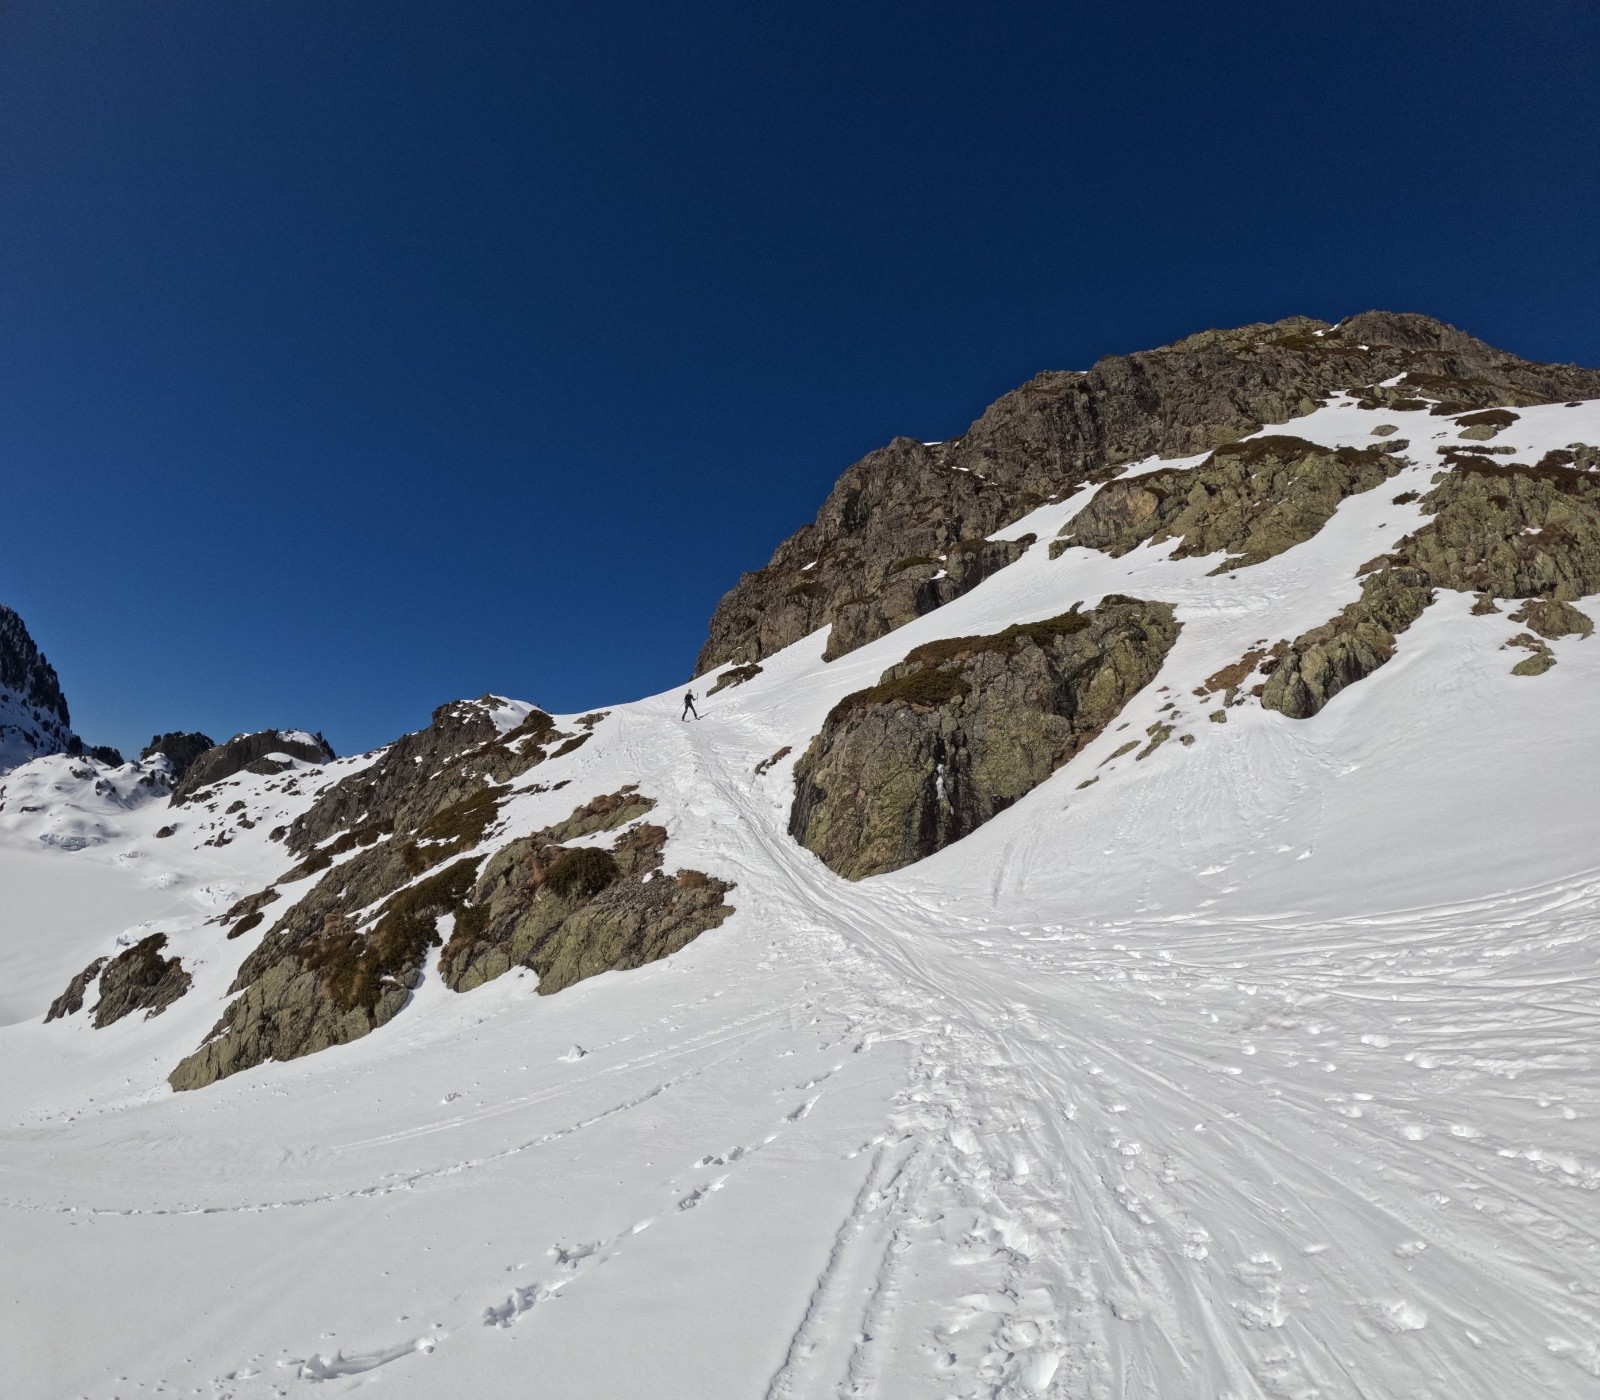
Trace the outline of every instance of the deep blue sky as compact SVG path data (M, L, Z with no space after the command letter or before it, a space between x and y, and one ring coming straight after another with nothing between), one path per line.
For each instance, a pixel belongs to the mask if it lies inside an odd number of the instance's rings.
M0 12L0 600L18 609L58 668L80 733L134 750L156 728L322 727L342 752L385 742L447 699L496 689L573 711L683 682L718 596L807 518L845 465L898 432L942 439L1033 373L1161 343L1201 328L1303 312L1332 319L1369 306L1425 310L1533 357L1600 364L1600 144L1594 82L1600 23L1587 0L1478 4L706 4L10 0Z

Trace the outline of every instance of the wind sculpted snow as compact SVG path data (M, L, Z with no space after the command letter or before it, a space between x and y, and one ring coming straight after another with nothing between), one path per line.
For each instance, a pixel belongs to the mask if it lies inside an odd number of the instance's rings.
M164 839L165 805L97 805L92 783L67 793L98 844L61 848L62 811L31 812L46 769L9 775L0 813L4 878L0 950L27 949L35 1015L0 1029L0 1193L8 1382L22 1395L312 1395L380 1383L388 1396L526 1395L531 1377L561 1397L1083 1397L1270 1396L1591 1397L1600 1369L1600 1052L1592 1035L1600 893L1592 729L1600 644L1567 621L1547 643L1558 665L1534 679L1512 675L1522 623L1444 585L1377 668L1304 721L1263 708L1251 692L1262 659L1361 598L1360 566L1420 530L1453 420L1340 398L1295 423L1308 442L1359 446L1398 422L1409 464L1381 486L1346 497L1314 536L1246 568L1148 543L1122 553L1034 550L936 611L824 664L822 632L785 648L683 725L675 691L614 709L498 813L509 837L550 828L588 798L638 784L676 862L738 887L734 916L665 959L540 996L531 971L452 992L431 955L403 1013L364 1039L173 1096L164 1076L204 1036L254 939L205 922L282 871L269 831L306 811L312 789L374 759L236 781L256 824L217 847L203 809ZM833 708L924 644L1057 617L1113 594L1169 601L1181 628L1158 674L1057 772L963 838L892 874L845 882L787 836L794 765ZM195 981L163 1014L93 1029L82 1014L44 1025L45 1006L85 963L157 932ZM1526 408L1493 439L1521 461L1600 436L1600 404ZM1008 527L1049 540L1093 495L1085 491ZM121 885L129 926L88 934ZM81 1323L82 1280L93 1279L93 1327Z

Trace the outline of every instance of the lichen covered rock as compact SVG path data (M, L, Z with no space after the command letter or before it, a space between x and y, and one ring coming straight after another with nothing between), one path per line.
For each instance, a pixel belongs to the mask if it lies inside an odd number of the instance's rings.
M661 874L667 832L657 825L637 825L624 832L609 849L559 844L601 830L615 829L653 807L649 798L637 797L602 809L580 808L565 822L509 843L488 862L439 961L445 984L464 993L519 966L536 972L540 994L551 994L597 972L638 967L672 953L734 912L724 899L733 886L695 871L681 871L674 878Z
M1436 585L1501 599L1543 598L1566 602L1600 591L1600 475L1564 466L1529 466L1468 457L1438 479L1421 503L1434 518L1395 547L1394 555L1413 566L1426 570Z
M1170 605L1112 596L1090 612L1076 610L1040 623L1016 626L991 636L949 639L915 649L872 688L847 696L835 707L795 769L796 791L790 819L790 833L838 873L853 879L900 868L960 839L1032 790L1118 714L1129 698L1154 677L1180 631Z
M1572 636L1587 638L1594 633L1594 622L1584 613L1565 602L1552 599L1529 599L1511 613L1510 620L1527 626L1540 637L1551 640Z
M1433 592L1426 574L1410 567L1384 567L1364 579L1361 598L1328 622L1294 640L1266 679L1260 704L1294 718L1305 719L1319 712L1337 692L1371 674L1394 656L1397 635L1409 627L1432 601Z
M1370 490L1398 473L1405 464L1397 454L1406 444L1393 442L1386 448L1328 448L1290 435L1270 435L1222 446L1195 468L1156 471L1107 483L1064 529L1050 548L1053 557L1075 544L1120 556L1142 543L1181 539L1173 557L1184 558L1229 551L1214 573L1260 563L1315 535L1347 496Z

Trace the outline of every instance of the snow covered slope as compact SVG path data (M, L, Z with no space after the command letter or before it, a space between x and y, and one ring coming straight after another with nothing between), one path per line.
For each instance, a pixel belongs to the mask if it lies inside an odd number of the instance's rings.
M956 600L827 664L815 632L681 722L676 691L608 710L586 741L513 781L494 840L557 823L580 801L634 784L655 798L670 861L733 883L734 917L668 958L541 996L526 972L453 993L431 962L405 1009L362 1039L174 1095L166 1076L211 1031L251 942L211 921L290 863L271 834L376 756L231 778L195 809L131 803L84 777L71 793L73 849L59 808L12 794L74 779L34 764L10 776L0 817L0 959L22 973L1 1004L0 1199L8 1392L26 1396L309 1395L377 1387L389 1396L729 1397L1585 1397L1600 1388L1600 1051L1596 1041L1600 640L1552 639L1553 670L1513 676L1519 623L1446 589L1398 639L1395 657L1301 722L1207 684L1254 647L1315 629L1360 595L1359 568L1426 522L1423 501L1457 423L1338 397L1293 424L1301 439L1362 447L1397 422L1412 466L1342 504L1313 537L1262 562L1213 576L1216 557L1174 559L1175 542L1049 558L1048 542L1096 493L1045 504L999 534L1042 542ZM1114 593L1172 603L1182 628L1156 679L1052 777L964 839L894 873L848 883L789 837L793 766L834 707L922 644L1048 618ZM157 932L194 980L162 1013L93 1028L85 1011L45 1025L44 1007L86 963ZM1600 402L1525 408L1493 441L1520 462L1600 436ZM530 712L503 706L506 733Z

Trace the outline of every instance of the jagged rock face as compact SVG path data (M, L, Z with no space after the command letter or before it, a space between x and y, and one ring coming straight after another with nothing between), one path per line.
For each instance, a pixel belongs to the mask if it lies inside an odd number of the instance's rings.
M170 1078L175 1088L193 1088L268 1059L291 1059L363 1036L387 1022L402 1008L420 978L429 949L438 945L437 920L458 912L474 882L480 857L465 853L481 839L497 815L499 796L486 787L450 806L431 811L419 826L396 829L392 818L382 816L312 852L284 878L292 880L322 873L318 883L284 912L245 959L230 990L239 993L198 1051L180 1063ZM268 890L236 904L242 933L262 921ZM334 867L334 856L354 851L348 860Z
M193 979L177 957L163 957L161 951L167 943L166 934L154 933L112 958L98 957L72 979L64 993L53 1002L46 1017L46 1023L81 1011L88 987L98 981L100 997L92 1013L93 1025L99 1030L138 1010L144 1010L148 1018L159 1014L188 991Z
M456 702L435 709L429 727L403 736L370 767L341 781L291 826L286 842L288 849L302 855L334 835L360 823L387 822L397 831L415 830L437 812L492 784L506 782L544 760L554 750L565 753L583 742L588 735L559 733L549 715L534 709L518 727L502 737L494 717L495 704L491 696L479 700Z
M495 721L497 702L489 698L439 707L429 727L401 738L375 764L332 785L290 828L285 845L302 859L282 879L292 882L320 874L318 882L284 911L241 965L230 990L241 993L196 1052L180 1063L169 1078L175 1089L195 1088L269 1059L295 1058L368 1034L398 1013L419 979L430 949L438 944L437 920L457 912L471 889L481 857L468 854L495 822L505 783L546 759L549 744L578 737L558 732L549 716L536 709L506 735ZM227 912L236 937L258 926L276 893L270 889L248 896Z
M824 657L831 661L965 594L992 574L1014 562L1036 541L1031 533L1017 540L962 540L950 546L938 559L907 555L890 564L887 577L877 584L869 597L842 601L835 610Z
M1434 597L1426 571L1401 566L1383 568L1364 579L1361 598L1330 621L1296 639L1265 681L1260 698L1263 706L1301 720L1319 712L1338 692L1371 674L1394 656L1396 637L1418 618Z
M45 1018L46 1024L81 1011L88 987L97 980L108 959L102 956L95 959L71 979L65 991L51 1003Z
M1293 436L1271 435L1224 446L1198 466L1183 470L1161 470L1105 484L1051 545L1052 558L1075 544L1119 556L1147 541L1158 544L1175 537L1182 540L1173 557L1205 556L1225 549L1230 554L1212 571L1218 573L1262 562L1315 535L1347 496L1372 489L1402 470L1404 442L1390 442L1383 448L1326 448Z
M559 844L599 831L616 829L654 807L652 799L624 792L601 798L575 811L568 821L508 844L489 861L439 960L445 984L463 993L520 965L538 973L540 994L551 994L600 971L635 968L673 953L733 913L724 898L733 886L695 871L681 871L674 878L660 874L667 833L657 825L632 826L607 850L592 846L570 847Z
M170 732L153 736L151 742L140 752L140 759L145 760L161 755L167 758L171 767L174 784L180 783L198 759L217 746L211 738L201 732Z
M83 745L72 732L69 712L56 672L34 642L17 612L0 604L0 772L40 755L64 752L80 753Z
M195 1089L270 1059L292 1059L359 1038L386 1023L403 1008L420 978L427 951L438 944L437 921L456 911L475 874L478 860L468 857L411 886L404 883L381 905L371 925L359 925L351 915L361 906L324 887L336 884L348 866L330 873L307 900L287 914L242 968L232 990L240 991L203 1045L168 1076L174 1090ZM386 882L370 867L358 874L358 888L368 892Z
M1154 678L1180 629L1168 604L1110 596L1096 608L982 637L957 638L916 648L873 687L841 700L796 766L790 832L839 874L854 879L903 867L964 837L1041 783L1117 716L1130 697Z
M33 641L19 615L10 608L0 605L0 685L11 691L21 701L38 709L65 730L70 730L70 714L55 671Z
M885 588L903 560L944 558L956 544L976 545L1046 500L1057 499L1111 467L1150 456L1192 456L1305 413L1334 391L1360 389L1369 403L1421 408L1424 393L1446 411L1600 397L1600 372L1525 362L1427 317L1371 312L1343 321L1335 331L1307 317L1200 334L1163 349L1104 359L1086 373L1048 372L998 401L959 439L931 446L901 437L846 470L815 520L779 546L767 568L745 575L717 607L696 673L730 662L754 663L819 628L844 621L830 655L842 653L955 597L957 584L938 592Z
M273 729L237 736L222 744L209 748L193 758L184 777L176 786L171 797L171 805L181 805L206 787L242 771L272 772L270 755L283 754L315 763L329 762L336 756L321 735L300 737Z

